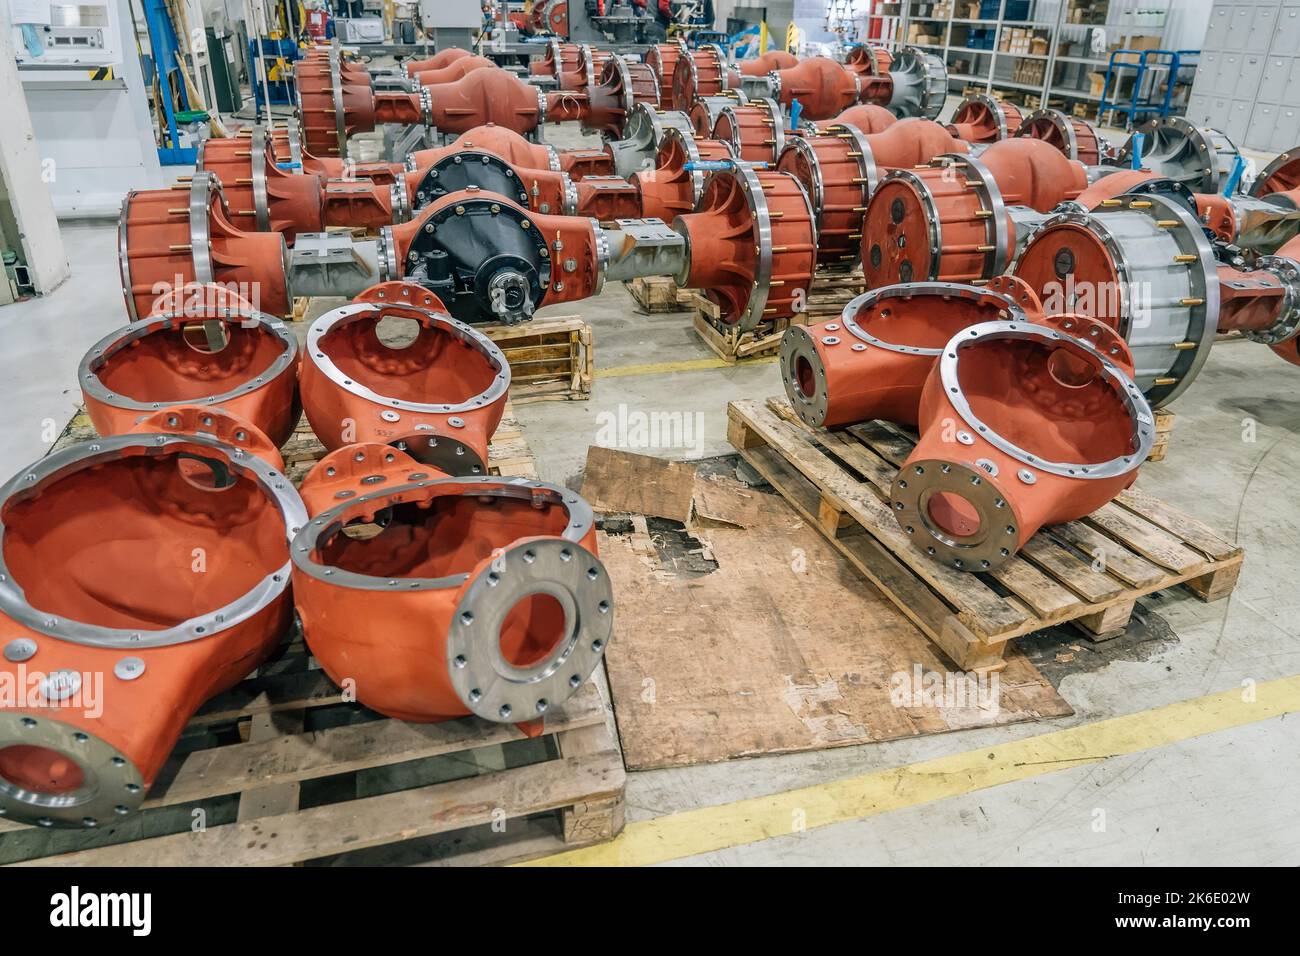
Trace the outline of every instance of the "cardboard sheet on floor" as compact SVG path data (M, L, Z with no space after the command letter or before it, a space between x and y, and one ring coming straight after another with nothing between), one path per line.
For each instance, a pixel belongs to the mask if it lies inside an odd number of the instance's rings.
M615 630L606 661L620 735L628 769L650 769L713 762L735 757L803 751L1067 715L1073 711L1033 665L1012 649L995 685L951 684L943 694L937 685L951 666L910 622L778 496L759 492L762 502L746 511L747 528L696 527L687 532L700 542L655 540L656 534L639 529L623 534L602 534L599 547L614 582L617 606ZM704 560L685 564L671 556L698 547Z

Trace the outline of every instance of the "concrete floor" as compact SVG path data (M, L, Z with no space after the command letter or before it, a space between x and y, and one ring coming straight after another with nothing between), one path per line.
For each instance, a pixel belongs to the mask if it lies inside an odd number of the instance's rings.
M1300 372L1258 345L1235 343L1217 346L1195 385L1175 406L1178 417L1168 461L1143 467L1141 486L1236 538L1248 551L1240 583L1230 599L1206 606L1184 592L1144 601L1176 635L1143 654L1063 677L1059 690L1077 712L1070 718L825 751L630 775L629 821L796 788L1148 709L1257 681L1300 674L1300 508L1295 503L1295 475L1300 474L1300 406L1294 401ZM1275 719L1173 745L886 814L682 860L693 864L1165 864L1300 863L1300 820L1294 810L1300 762L1293 719ZM113 224L64 224L73 277L52 296L0 309L0 370L10 398L0 410L0 470L7 476L42 453L80 402L75 370L82 353L103 333L126 322L117 275ZM700 413L704 439L695 447L648 450L670 458L697 458L731 452L724 433L727 400L776 394L781 390L775 364L735 368L600 376L589 402L533 404L517 409L544 479L575 484L603 409ZM596 300L552 310L583 315L594 327L598 371L713 357L696 339L685 315L639 316L621 286L611 286ZM1106 809L1108 827L1099 834L1092 825L1096 809ZM551 140L567 146L575 140L564 129ZM1254 441L1245 441L1247 421L1254 423Z

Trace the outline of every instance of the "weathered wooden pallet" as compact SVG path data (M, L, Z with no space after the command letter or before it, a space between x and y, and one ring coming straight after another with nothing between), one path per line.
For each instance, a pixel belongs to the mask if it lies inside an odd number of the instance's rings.
M812 324L839 317L845 305L864 290L861 270L854 272L822 272L815 276L804 309L792 317L763 320L754 330L742 331L735 325L723 322L719 307L697 291L688 293L694 311L693 328L702 341L718 356L729 363L776 354L785 331L792 325Z
M468 718L436 724L413 724L381 716L342 699L341 692L311 662L300 641L293 643L252 677L209 702L191 723L138 813L116 825L91 831L42 829L0 820L0 864L97 866L239 866L437 860L453 863L504 863L610 839L622 829L625 774L620 748L599 690L592 682L547 718L543 735L529 739L517 727Z
M799 421L784 399L734 401L728 407L730 442L800 513L811 522L963 670L998 669L1010 640L1069 621L1097 640L1121 634L1138 598L1183 584L1205 602L1223 598L1235 587L1244 551L1192 517L1139 490L1131 489L1087 518L1039 531L1019 554L997 571L975 575L938 564L913 546L895 521L887 502L894 475L913 447L913 439L885 422L869 422L834 431L814 431Z
M517 405L550 400L581 400L589 397L594 377L593 336L591 326L580 316L541 317L516 325L487 325L478 327L504 351L511 368L511 399Z
M627 281L625 285L629 293L640 309L648 313L667 313L690 310L693 303L691 291L680 289L671 277L638 277Z

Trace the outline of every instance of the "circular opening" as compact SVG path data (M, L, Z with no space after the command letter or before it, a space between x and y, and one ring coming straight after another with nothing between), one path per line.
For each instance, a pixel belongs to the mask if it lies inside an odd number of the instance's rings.
M801 355L796 358L795 367L795 378L800 394L809 399L813 398L815 394L815 381L814 372L811 364L806 356Z
M958 538L973 536L979 532L981 523L979 512L969 500L958 494L951 492L939 492L930 497L927 507L928 517L933 524L948 535Z
M1089 361L1065 349L1059 348L1052 352L1047 359L1047 368L1053 380L1063 387L1074 389L1085 387L1096 378L1096 369Z
M389 315L379 319L376 329L379 340L390 348L399 350L409 347L416 339L420 330L420 324L416 319L399 316Z
M513 666L522 669L534 666L554 652L565 636L566 619L562 605L556 598L548 594L534 594L523 598L515 604L503 620L499 637L500 651L504 659Z
M29 745L12 745L0 749L0 779L12 787L32 793L55 796L71 793L81 788L85 782L85 775L75 760L60 752L49 748Z

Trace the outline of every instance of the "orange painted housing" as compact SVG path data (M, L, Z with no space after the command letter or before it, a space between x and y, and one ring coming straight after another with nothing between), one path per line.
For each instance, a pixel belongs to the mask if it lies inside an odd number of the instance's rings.
M983 94L966 97L957 108L947 128L951 134L969 143L976 144L992 143L1017 135L1024 116L1017 104Z
M139 808L186 724L206 699L235 685L261 663L288 630L291 614L288 540L307 523L301 500L283 475L259 458L209 435L159 432L111 436L70 446L24 469L0 490L0 592L5 610L0 669L8 685L30 689L13 705L0 709L0 807L9 821L90 829L113 825Z
M455 81L475 70L487 68L496 68L496 62L484 56L476 55L467 57L459 58L444 67L422 70L411 76L422 86L434 86Z
M362 295L362 300L321 315L310 327L299 383L303 407L317 437L330 451L357 442L377 442L397 447L418 460L453 475L482 475L487 473L488 445L503 413L511 374L503 354L486 336L442 312L434 312L398 301L379 302ZM409 343L390 342L381 338L381 321L407 320Z
M861 44L850 49L845 60L845 65L860 75L867 76L887 76L893 61L892 53L884 47L867 44Z
M911 426L917 425L921 395L935 361L955 334L979 323L1004 319L1025 322L1041 318L1041 303L1023 282L1002 275L983 287L952 283L919 282L868 291L847 304L840 318L810 326L791 326L782 339L780 357L782 379L793 410L810 426L831 428L879 418Z
M738 90L740 86L740 74L728 64L725 54L715 45L710 44L688 51L678 58L673 75L673 97L678 109L690 111L701 97L720 95L729 90Z
M805 59L793 67L773 71L779 85L775 97L787 111L796 99L801 105L800 116L812 120L829 119L858 102L862 84L857 74L836 61L824 56L813 56Z
M542 122L543 114L549 115L552 104L561 94L547 94L503 70L476 70L455 82L428 89L432 125L444 132L461 133L490 123L520 133L530 132Z
M194 404L219 409L250 423L277 446L287 441L298 421L297 383L299 359L296 337L281 321L246 307L216 307L205 301L194 307L157 313L108 334L88 350L80 364L78 375L87 412L99 435L123 434L133 429L143 415Z
M792 316L805 303L816 263L816 242L812 208L800 182L785 173L738 166L729 171L714 173L707 181L695 212L678 216L673 227L687 238L689 253L687 274L678 278L679 285L697 289L720 308L722 320L751 330L761 321Z
M612 634L614 600L607 572L596 555L595 521L590 506L572 491L538 482L496 478L447 478L386 445L362 444L340 449L323 458L302 484L313 517L293 543L295 603L310 650L334 682L354 688L361 703L386 715L413 722L434 722L472 714L491 721L523 724L525 732L537 733L549 712L575 692L597 666Z
M972 326L952 338L935 364L923 389L918 418L920 438L897 474L890 494L895 518L914 545L939 561L963 571L989 571L1003 565L1043 526L1073 520L1092 513L1132 484L1154 441L1154 419L1149 405L1127 373L1085 342L1040 323L998 321Z
M1055 109L1040 109L1024 117L1015 135L1045 141L1061 152L1067 158L1081 163L1086 166L1095 166L1102 162L1103 141L1092 126L1082 119Z
M676 216L692 212L703 188L704 172L697 170L686 170L686 164L690 162L714 162L732 158L728 144L715 140L693 138L674 128L668 128L665 133L656 156L656 168L648 171L637 171L630 180L639 193L641 216L672 222Z
M573 72L580 68L579 56L580 52L580 45L575 43L565 43L553 38L547 42L545 52L542 57L531 61L529 67L529 73L533 76L553 77L558 78L562 73Z
M621 138L628 118L636 104L643 103L655 109L659 98L659 85L651 68L643 63L630 62L620 57L610 57L603 67L599 82L588 86L585 107L579 116L585 130L599 132L612 139Z
M644 62L653 72L658 82L660 94L658 108L666 110L674 110L685 109L684 105L678 103L674 88L673 80L677 62L682 55L688 53L685 44L680 40L655 45L646 53Z
M423 71L438 69L448 66L460 59L473 56L471 51L455 47L447 47L435 53L432 57L418 60L407 60L404 64L404 70L407 76L412 77Z
M800 62L798 57L787 51L775 49L751 59L740 60L737 68L742 76L764 76L774 70L788 69L795 66Z
M864 277L869 288L916 280L965 281L989 278L1004 272L1016 249L1017 228L1009 207L1027 207L1042 213L1081 194L1088 186L1087 173L1082 164L1069 160L1044 141L1016 138L992 144L978 158L938 157L927 169L895 170L883 178L870 199L864 219L862 250Z
M817 136L792 137L778 161L778 169L795 176L806 189L817 215L819 265L842 267L860 261L864 216L870 196L889 167L911 167L945 153L963 153L967 146L932 121L916 118L892 123L879 133L865 135L855 126L840 124L826 125ZM877 107L858 107L854 109L881 109Z
M888 108L872 103L861 103L849 107L828 121L825 125L842 125L853 126L866 135L882 132L897 122L898 118ZM821 124L815 124L821 129Z
M130 192L125 198L118 228L119 267L129 316L133 321L150 313L156 299L172 290L213 283L240 290L240 295L262 311L278 316L287 315L290 308L287 281L287 247L281 234L239 231L232 223L219 181L209 173L197 172L189 184L181 183L169 189Z
M780 109L771 99L753 98L744 105L730 105L723 108L716 119L709 138L728 143L734 156L748 162L775 164L786 142L787 133Z

